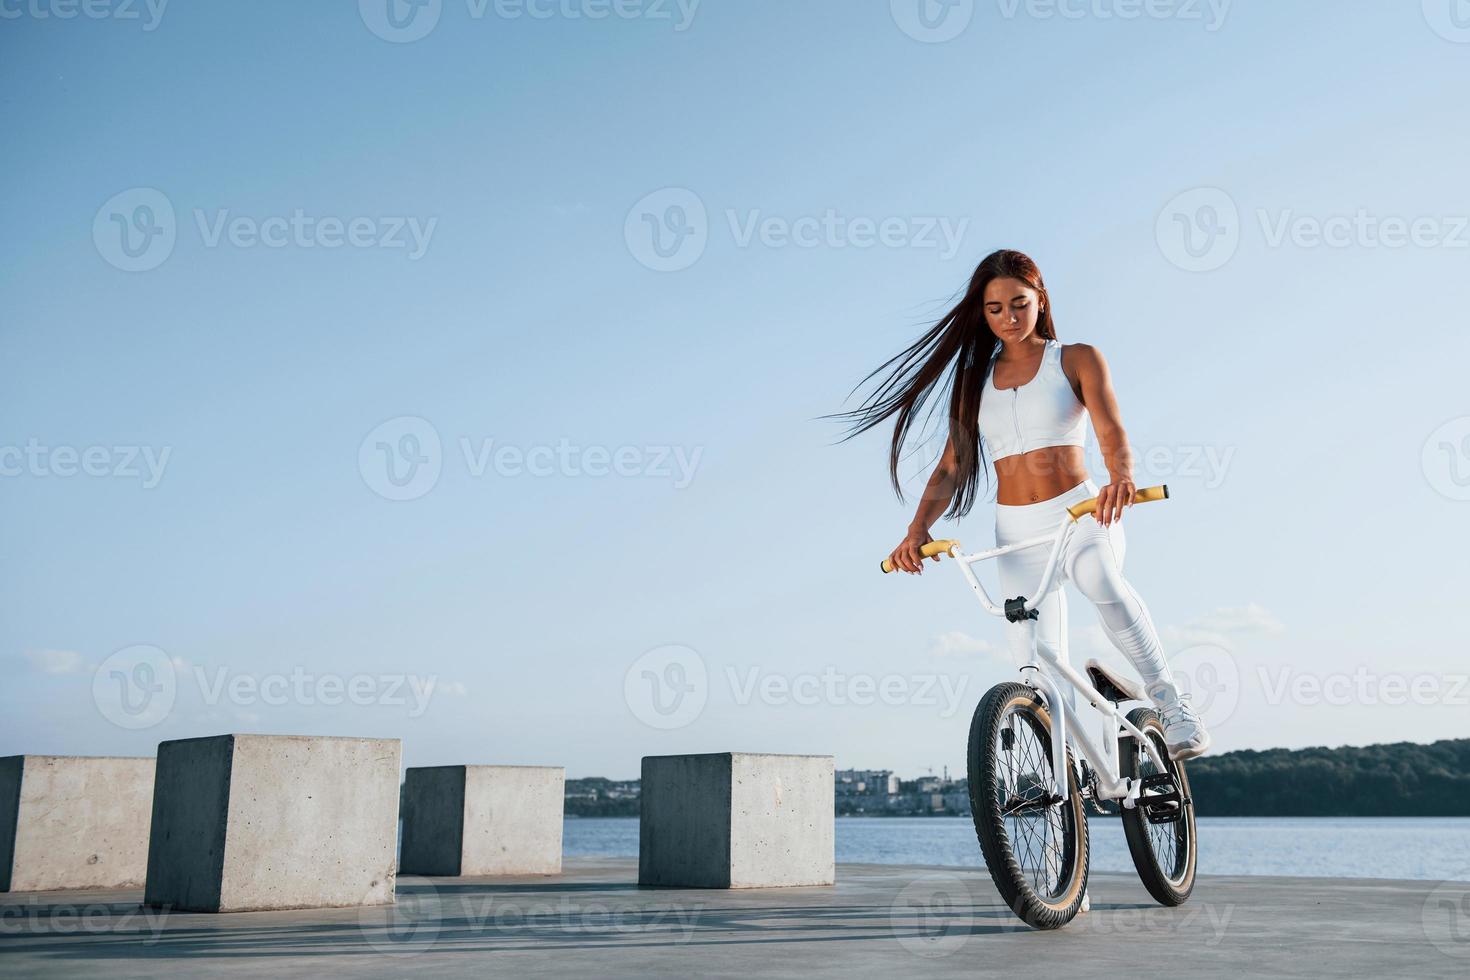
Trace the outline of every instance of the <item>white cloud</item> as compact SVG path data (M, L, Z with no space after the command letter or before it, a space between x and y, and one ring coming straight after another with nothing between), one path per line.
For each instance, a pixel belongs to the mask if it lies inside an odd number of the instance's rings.
M81 655L75 651L43 649L26 651L24 655L35 669L48 674L70 674L79 673L85 668Z
M1218 632L1239 632L1256 631L1272 634L1284 633L1284 627L1269 610L1255 603L1250 603L1242 607L1221 607L1192 621L1190 625L1203 629Z
M1160 639L1167 653L1190 647L1201 646L1217 646L1228 649L1232 646L1229 636L1216 630L1206 629L1193 625L1184 626L1165 626L1160 632Z

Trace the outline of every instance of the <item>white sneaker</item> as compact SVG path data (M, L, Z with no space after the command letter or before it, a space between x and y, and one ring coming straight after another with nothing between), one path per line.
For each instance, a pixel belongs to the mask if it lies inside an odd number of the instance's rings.
M1149 687L1148 692L1158 708L1160 719L1164 726L1165 741L1171 758L1177 761L1183 761L1203 755L1209 748L1211 741L1202 721L1191 705L1189 694L1180 694L1172 683L1160 682Z
M1090 893L1084 892L1078 914L1090 912Z

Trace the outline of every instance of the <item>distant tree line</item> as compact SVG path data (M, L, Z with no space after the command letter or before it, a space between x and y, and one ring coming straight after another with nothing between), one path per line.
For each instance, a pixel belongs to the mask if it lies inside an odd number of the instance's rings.
M1192 760L1186 765L1197 814L1204 816L1470 816L1470 738L1420 744L1401 742L1358 747L1254 750L1241 750Z
M1470 738L1420 744L1401 742L1360 747L1242 750L1194 759L1186 765L1198 816L1470 816ZM639 816L638 782L589 778L567 781L566 814L576 816ZM953 807L940 813L968 813L967 802L955 795Z

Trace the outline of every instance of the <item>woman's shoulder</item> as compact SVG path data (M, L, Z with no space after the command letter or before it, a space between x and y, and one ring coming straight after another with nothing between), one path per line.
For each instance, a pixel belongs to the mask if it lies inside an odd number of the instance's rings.
M1099 365L1103 363L1102 353L1093 345L1085 343L1070 343L1064 344L1056 342L1064 358L1069 364L1088 365Z
M1058 361L1064 375L1077 391L1081 386L1084 378L1091 377L1106 376L1106 365L1102 354L1095 346L1085 343L1059 344L1060 354Z

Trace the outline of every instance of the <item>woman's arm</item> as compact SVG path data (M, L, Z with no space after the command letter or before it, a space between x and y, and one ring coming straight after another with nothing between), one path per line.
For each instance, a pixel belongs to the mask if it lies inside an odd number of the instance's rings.
M1125 508L1131 506L1136 489L1132 476L1133 460L1107 364L1100 351L1087 344L1070 345L1071 360L1075 366L1082 393L1081 399L1089 413L1110 478L1109 484L1100 490L1095 518L1104 525L1121 519Z
M910 573L922 573L922 557L918 550L932 539L929 529L949 507L954 495L957 470L952 440L947 439L944 451L927 484L905 538L889 557L894 567ZM938 561L938 555L931 560Z

